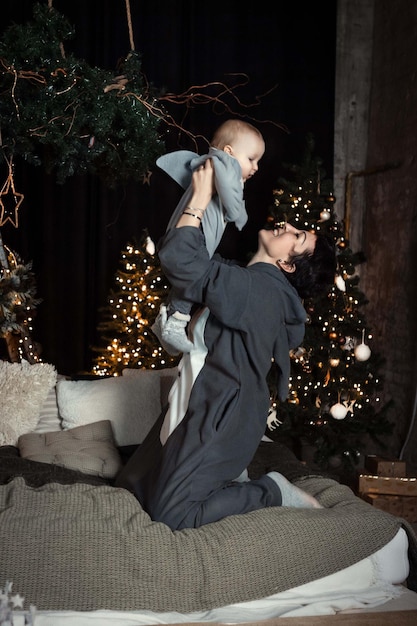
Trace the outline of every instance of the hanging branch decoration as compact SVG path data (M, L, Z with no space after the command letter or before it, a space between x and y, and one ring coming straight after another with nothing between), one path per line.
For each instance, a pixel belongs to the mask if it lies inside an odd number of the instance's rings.
M55 169L58 183L63 183L70 175L87 173L96 174L110 185L132 178L140 180L164 148L158 132L159 117L148 114L157 99L157 93L142 79L140 56L132 51L122 63L116 77L109 71L91 67L84 61L64 53L62 43L74 37L74 31L66 19L51 7L35 4L33 21L22 25L13 24L5 32L0 42L0 86L2 97L0 103L1 147L6 160L17 154L33 165L44 165L48 174ZM119 89L108 89L122 73L124 77ZM125 95L124 90L127 83L135 97Z
M180 95L163 93L148 82L141 69L141 55L135 51L132 35L130 39L131 51L120 63L116 73L91 66L64 50L64 44L74 37L74 30L65 17L50 6L34 5L32 21L22 25L11 24L0 40L0 88L2 95L0 102L0 146L6 162L16 155L35 165L43 165L48 173L55 172L58 184L75 174L94 173L111 187L130 179L149 183L149 172L156 160L165 150L160 128L174 129L196 141L200 138L187 132L183 126L186 114L181 117L183 123L177 123L174 116L166 110L170 105L183 106L188 111L193 105L209 105L237 115L233 110L234 105L247 109L258 104L244 105L234 91L248 82L242 74L233 87L217 82L192 87ZM225 101L231 97L232 105Z

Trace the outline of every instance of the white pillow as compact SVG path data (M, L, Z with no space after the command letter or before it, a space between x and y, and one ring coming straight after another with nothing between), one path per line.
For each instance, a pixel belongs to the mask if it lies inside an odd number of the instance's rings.
M154 370L142 370L140 376L130 377L116 377L93 380L74 380L57 381L57 397L59 413L62 419L62 426L64 430L101 420L111 420L116 446L123 446L141 443L161 413L160 386L160 378Z
M161 406L163 409L168 401L169 392L175 380L178 376L178 368L179 367L175 366L170 368L164 368L157 370L153 370L156 376L159 376L160 380ZM126 368L121 371L123 376L140 376L144 370L139 368Z
M19 363L12 363L5 361L0 361L0 445L8 445L17 446L19 436L32 431L37 425L42 407L50 391L55 385L57 378L57 372L53 365L45 363L29 364L26 360Z

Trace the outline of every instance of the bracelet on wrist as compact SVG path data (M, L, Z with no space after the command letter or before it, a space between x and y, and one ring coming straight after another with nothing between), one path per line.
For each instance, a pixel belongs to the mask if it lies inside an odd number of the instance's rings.
M202 221L200 216L197 215L188 211L183 211L183 215L188 215L193 217L197 219L201 222Z

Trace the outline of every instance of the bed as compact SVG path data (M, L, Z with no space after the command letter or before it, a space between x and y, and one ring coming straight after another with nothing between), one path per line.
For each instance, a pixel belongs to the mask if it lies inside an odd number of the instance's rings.
M141 394L142 402L157 401L152 413L144 408L148 422L139 438L143 437L159 412L170 384L168 373L130 373L125 377L105 381L70 381L52 377L32 430L19 434L17 441L0 446L0 588L11 582L12 593L24 596L24 604L13 609L14 625L30 619L30 605L36 607L35 626L81 626L93 623L112 626L138 626L166 623L248 623L279 618L343 614L350 611L398 610L417 616L417 538L409 522L376 509L354 495L350 488L305 466L282 443L263 441L248 470L253 479L266 471L276 470L320 500L323 509L295 509L276 507L230 517L197 529L173 531L163 524L152 522L129 491L114 486L117 473L140 442L127 446L133 426L124 433L119 422L128 420L120 403L125 402L127 385ZM75 416L83 414L85 422L69 424L68 402L76 406ZM108 396L121 386L117 415ZM52 431L51 406L55 411L63 413ZM137 396L131 404L137 416L142 408Z

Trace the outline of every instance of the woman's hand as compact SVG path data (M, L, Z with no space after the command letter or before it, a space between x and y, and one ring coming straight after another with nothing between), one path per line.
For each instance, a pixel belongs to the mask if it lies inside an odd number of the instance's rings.
M200 227L204 213L212 197L214 190L214 169L211 159L207 159L203 165L193 172L192 179L192 184L193 192L188 205L179 219L177 223L176 227L189 226Z
M210 201L214 191L214 170L211 158L207 159L204 164L194 171L192 178L193 194L190 203L192 207L196 206L204 210L206 209Z

